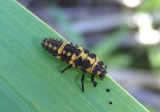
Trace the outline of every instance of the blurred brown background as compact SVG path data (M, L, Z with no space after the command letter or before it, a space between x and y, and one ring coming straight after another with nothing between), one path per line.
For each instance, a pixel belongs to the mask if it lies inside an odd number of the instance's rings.
M160 0L75 0L17 0L26 7L45 22L65 38L69 41L82 46L89 49L97 54L99 58L105 62L108 66L108 71L110 76L115 80L122 86L139 101L144 105L152 112L160 112Z

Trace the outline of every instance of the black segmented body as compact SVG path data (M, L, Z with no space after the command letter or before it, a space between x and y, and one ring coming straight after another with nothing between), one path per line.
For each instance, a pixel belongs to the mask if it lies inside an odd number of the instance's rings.
M44 39L42 43L43 48L47 50L50 54L51 52L53 56L57 56L57 58L70 64L68 67L61 71L63 72L68 69L72 67L75 67L81 69L83 71L82 80L81 78L82 86L82 91L84 91L83 82L85 73L87 72L91 73L92 76L91 81L92 81L94 86L98 85L97 84L94 80L94 76L97 75L102 79L104 78L107 72L106 71L107 66L101 61L100 62L94 53L90 53L89 50L85 50L81 47L79 47L76 45L72 45L72 43L65 42L53 39Z

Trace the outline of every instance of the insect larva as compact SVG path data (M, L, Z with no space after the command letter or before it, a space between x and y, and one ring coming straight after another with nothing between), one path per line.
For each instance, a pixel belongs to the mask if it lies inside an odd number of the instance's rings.
M97 85L97 83L94 79L95 75L99 76L101 78L99 79L104 79L105 76L107 72L106 71L107 66L101 61L97 58L96 54L88 52L90 51L88 50L86 50L81 47L79 47L76 45L72 45L72 43L65 42L53 39L47 39L47 38L43 40L42 44L43 48L47 50L48 52L53 54L53 56L57 56L57 58L70 64L69 66L68 66L60 72L62 73L68 69L70 69L72 67L78 68L82 70L83 74L81 78L82 90L83 93L84 91L84 79L86 72L88 72L92 75L91 78L91 82L92 82L94 87L98 86Z

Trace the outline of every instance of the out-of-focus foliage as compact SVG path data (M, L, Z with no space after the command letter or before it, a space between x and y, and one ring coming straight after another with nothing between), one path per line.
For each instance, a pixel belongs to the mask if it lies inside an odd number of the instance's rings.
M160 50L159 46L155 46L153 47L149 47L148 50L148 55L150 62L151 65L153 70L155 70L160 72ZM159 48L158 50L156 49Z
M154 71L160 72L160 49L159 51L160 47L160 44L155 44L157 45L149 45L145 47L147 47L148 59L150 63L151 69ZM160 17L158 15L160 14L158 13L160 9L160 0L144 0L140 6L141 7L139 7L136 9L136 13L140 13L144 12L143 13L151 15L152 13L152 15L156 15L156 17ZM154 27L155 23L154 20L158 19L153 16L151 16L153 21L154 25L152 24L151 24L154 29ZM158 24L158 29L160 29L160 27ZM150 38L152 38L151 36Z
M100 59L106 61L104 62L110 65L110 66L125 67L132 67L136 68L140 67L141 68L146 69L146 64L150 64L151 68L153 71L159 69L158 59L159 56L155 53L157 49L157 47L154 47L154 52L153 49L148 49L147 45L141 45L131 47L129 50L136 49L134 56L129 52L124 50L124 52L119 52L119 48L121 48L121 44L123 43L125 37L126 38L128 37L125 35L131 35L129 34L136 30L135 29L129 28L126 23L119 28L115 30L115 31L111 33L99 42L93 45L91 49L91 51L95 52L100 58ZM65 35L70 42L76 43L79 45L81 45L86 48L87 45L85 44L84 39L77 31L76 33L72 27L72 22L68 19L66 14L61 10L59 6L55 5L54 6L50 6L50 13L51 13L53 18L55 19L61 29L62 28L64 32L65 30ZM136 10L136 12L131 14L133 15L144 12L150 14L156 9L159 8L159 0L154 0L152 1L143 1L139 7L134 9ZM142 55L146 57L138 57L136 56L141 50L141 46L142 46L142 48L146 47L146 53L148 53L148 56L144 55ZM141 60L137 61L137 63L136 65L136 61L132 61L138 59L134 59L135 57L140 58L142 58L147 61L145 62L147 63L141 64L145 61ZM140 66L135 66L139 63L141 63ZM126 8L122 10L124 11L128 9ZM139 27L139 29L141 28L140 26L137 26L137 28ZM152 48L152 45L148 46ZM156 58L151 58L154 57ZM54 13L53 11L54 9Z
M62 31L63 29L63 31L65 35L65 37L69 37L66 39L71 42L76 43L78 45L80 45L86 47L85 41L84 40L81 35L72 28L72 22L68 19L66 14L61 10L61 8L56 5L52 6L50 6L49 11L51 14L54 20L55 18L56 22L59 26Z
M147 12L145 13L151 12L155 10L160 8L160 0L143 0L142 5L141 3L140 7L137 8L137 12Z
M94 46L93 46L91 50L95 52L96 52L96 53L101 60L102 60L110 66L115 66L126 67L130 65L132 61L131 56L130 58L129 54L123 54L117 53L115 56L114 53L118 48L120 45L120 44L124 39L129 32L129 31L126 30L128 29L121 27L123 28L118 29L113 33L108 36L107 37L107 38L103 40Z

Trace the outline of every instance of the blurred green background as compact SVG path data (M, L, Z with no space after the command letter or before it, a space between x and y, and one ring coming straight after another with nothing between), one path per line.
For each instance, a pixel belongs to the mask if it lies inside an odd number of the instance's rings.
M115 80L131 94L139 101L147 107L152 112L160 112L160 20L160 0L75 0L17 0L22 4L39 17L50 26L69 41L73 43L77 44L96 53L100 59L104 61L108 66L108 71L110 76Z

